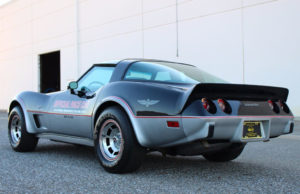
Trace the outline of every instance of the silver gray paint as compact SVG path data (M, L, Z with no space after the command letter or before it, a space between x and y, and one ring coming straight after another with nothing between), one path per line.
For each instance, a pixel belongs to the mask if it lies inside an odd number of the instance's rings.
M48 95L30 92L25 92L18 95L15 99L22 107L26 121L26 125L28 132L36 134L41 138L45 138L72 143L82 144L92 146L94 125L93 127L94 117L97 107L106 102L111 101L119 104L126 112L133 126L135 134L139 143L145 147L156 148L173 146L190 142L196 140L205 139L208 134L208 128L209 124L214 125L214 136L210 139L227 139L231 142L246 142L241 137L243 121L248 120L262 121L263 131L263 138L259 140L247 140L247 142L256 141L268 141L270 136L277 136L289 133L289 127L293 119L284 117L279 118L267 117L254 117L256 116L246 117L218 118L205 118L201 117L197 118L189 117L138 117L133 114L131 109L127 103L121 98L113 96L102 99L97 98L89 99L84 99L90 103L88 107L81 112L71 118L66 118L62 115L53 114L56 110L51 106L57 100L69 99L74 100L82 100L78 96L70 94L70 91L66 91ZM37 128L34 122L33 116L34 112L27 112L30 110L43 111L39 113L42 127ZM167 121L179 121L180 128L171 128L167 127ZM33 102L31 100L33 95L38 100ZM74 112L65 111L64 114L73 114ZM88 117L82 115L92 115Z

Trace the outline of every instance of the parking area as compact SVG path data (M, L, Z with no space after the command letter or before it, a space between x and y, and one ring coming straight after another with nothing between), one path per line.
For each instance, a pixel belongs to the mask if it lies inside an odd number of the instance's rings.
M13 151L9 144L7 134L7 117L6 113L0 113L0 193L78 193L239 193L244 192L263 193L300 193L300 121L296 122L295 132L272 140L266 143L249 143L239 158L231 162L225 163L210 163L200 156L192 157L164 157L157 153L148 154L141 168L135 173L119 175L106 173L99 164L92 148L42 140L38 144L36 151L29 153L18 153Z

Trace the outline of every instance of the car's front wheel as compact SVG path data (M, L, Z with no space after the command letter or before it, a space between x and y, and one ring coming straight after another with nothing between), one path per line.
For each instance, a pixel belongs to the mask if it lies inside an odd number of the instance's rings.
M19 106L15 106L10 113L9 117L8 130L8 135L11 146L14 150L20 152L24 152L33 151L36 147L38 142L38 138L33 134L28 133L26 129L25 118L22 110Z
M210 161L217 162L225 162L233 160L237 158L242 152L245 146L245 144L239 143L235 143L230 146L226 148L219 151L205 154L203 154L204 158Z
M139 168L141 164L145 154L144 150L138 143L135 136L133 129L129 120L125 112L116 106L108 108L102 112L97 121L95 127L95 149L96 153L101 165L109 172L116 173L122 173L131 172Z

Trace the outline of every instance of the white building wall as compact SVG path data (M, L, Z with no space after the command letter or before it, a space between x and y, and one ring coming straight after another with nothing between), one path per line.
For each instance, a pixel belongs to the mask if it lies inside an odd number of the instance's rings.
M15 0L0 8L0 82L2 86L0 100L0 109L7 109L10 99L15 95L24 90L38 91L38 80L39 54L61 50L61 88L65 88L68 82L75 79L93 64L106 60L136 57L152 58L184 62L194 64L207 71L234 83L261 84L287 87L291 90L288 103L296 114L300 116L300 103L297 99L300 94L299 82L300 62L300 26L298 26L300 1L295 0L133 0Z

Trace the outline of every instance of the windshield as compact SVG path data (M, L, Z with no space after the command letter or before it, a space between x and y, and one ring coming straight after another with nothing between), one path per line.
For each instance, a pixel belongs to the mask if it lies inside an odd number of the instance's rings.
M127 71L125 75L124 80L128 80L151 81L163 82L174 83L185 83L189 84L206 83L227 83L227 82L217 77L203 71L194 66L174 63L162 62L136 62L131 65Z

